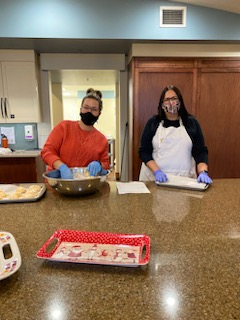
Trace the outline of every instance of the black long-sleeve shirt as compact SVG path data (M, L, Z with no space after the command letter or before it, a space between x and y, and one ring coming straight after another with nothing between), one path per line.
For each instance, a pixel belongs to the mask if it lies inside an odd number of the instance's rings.
M196 163L197 164L201 162L208 164L208 150L205 144L203 134L199 123L195 117L189 116L186 123L185 128L192 141L193 145L192 150L192 155ZM139 155L141 160L146 164L148 161L153 160L153 146L152 141L155 134L160 123L159 117L156 115L148 120L141 136L140 144L139 149ZM180 125L179 120L174 121L168 120L164 120L164 127L171 127L169 126L179 127Z

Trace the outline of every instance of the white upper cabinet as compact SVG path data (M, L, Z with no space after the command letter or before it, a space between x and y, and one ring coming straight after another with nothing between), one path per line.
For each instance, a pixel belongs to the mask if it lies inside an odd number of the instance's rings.
M24 51L19 54L15 51L12 55L7 55L8 51L1 54L4 50L0 50L0 97L1 101L0 110L0 123L9 123L40 122L40 110L38 88L38 78L37 76L38 72L35 59L35 55L31 52L24 57ZM17 61L19 57L19 61ZM32 60L34 61L27 61Z

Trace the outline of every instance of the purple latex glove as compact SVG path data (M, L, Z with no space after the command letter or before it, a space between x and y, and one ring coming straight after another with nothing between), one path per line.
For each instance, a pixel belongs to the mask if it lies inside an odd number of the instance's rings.
M66 164L62 164L58 169L60 172L61 178L64 179L73 179L73 175L71 171L67 165Z
M158 170L154 172L155 180L155 182L167 182L168 179L166 174L161 170Z
M207 172L206 171L202 171L198 176L197 180L200 184L200 182L202 183L211 184L213 182L211 178L209 177Z
M95 176L101 172L102 168L102 167L99 161L93 161L88 165L87 170L89 171L90 175L91 176Z

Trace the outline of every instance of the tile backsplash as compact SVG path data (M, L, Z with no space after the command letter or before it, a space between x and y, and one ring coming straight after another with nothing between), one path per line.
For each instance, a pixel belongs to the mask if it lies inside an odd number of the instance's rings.
M14 130L15 144L8 143L9 148L13 149L14 150L36 149L38 149L39 148L38 141L37 123L17 123L12 124L8 123L4 124L0 123L0 133L2 130L2 128L14 128ZM25 137L25 126L27 125L32 125L33 127L34 136L34 140L26 140Z

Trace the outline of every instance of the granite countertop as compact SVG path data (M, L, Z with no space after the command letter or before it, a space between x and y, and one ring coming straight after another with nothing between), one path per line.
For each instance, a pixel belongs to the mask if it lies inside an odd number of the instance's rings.
M40 154L41 150L16 150L10 153L2 154L0 154L1 159L2 158L17 158L22 157L20 158L29 157L38 157Z
M45 196L37 202L8 204L1 204L1 230L12 233L17 241L22 257L22 265L16 273L0 282L0 320L12 319L23 320L29 319L45 320L66 319L77 320L81 319L128 320L165 320L169 319L186 320L227 320L240 318L240 305L239 301L240 287L240 252L239 248L240 230L239 214L240 202L240 179L216 179L211 187L204 192L173 189L155 186L154 182L146 183L152 193L148 194L118 194L115 182L111 181L103 185L99 191L91 195L74 198L63 196L48 186ZM151 257L148 265L133 268L62 262L53 262L36 258L36 253L53 233L60 229L65 229L134 234L147 234L151 239Z

